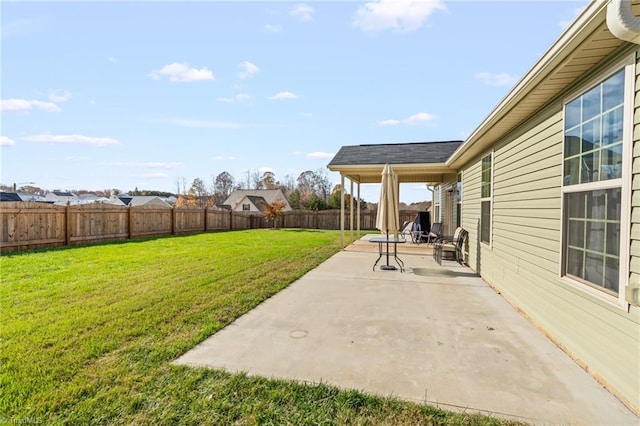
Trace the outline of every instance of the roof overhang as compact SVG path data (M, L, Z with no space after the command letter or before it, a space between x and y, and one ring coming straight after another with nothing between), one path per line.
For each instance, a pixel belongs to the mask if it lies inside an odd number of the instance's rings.
M399 183L442 183L444 174L455 173L455 170L451 170L445 163L414 163L412 164L391 164ZM382 178L382 170L386 164L363 165L328 165L330 171L338 172L343 176L357 183L380 183Z
M559 95L569 88L604 59L625 45L625 42L612 34L607 26L606 19L608 1L593 0L523 78L515 86L489 115L451 156L447 162L447 166L456 169L461 167L467 162L487 151L493 144L523 123L538 111L558 99ZM638 0L634 0L634 11Z

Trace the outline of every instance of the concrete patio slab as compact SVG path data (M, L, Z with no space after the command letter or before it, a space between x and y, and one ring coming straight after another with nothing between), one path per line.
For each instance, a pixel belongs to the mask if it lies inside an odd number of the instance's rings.
M338 253L291 285L178 359L174 363L216 368L269 377L330 384L343 388L437 405L443 408L487 413L499 417L513 418L534 424L639 425L640 419L582 369L499 295L468 269L451 262L435 263L425 247L411 253L399 251L407 267L406 272L371 270L378 253L375 245L362 241Z

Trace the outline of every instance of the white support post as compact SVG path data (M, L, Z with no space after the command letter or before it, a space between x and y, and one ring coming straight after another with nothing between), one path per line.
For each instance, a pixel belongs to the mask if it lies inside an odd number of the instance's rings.
M354 225L354 210L353 193L354 189L353 180L350 179L350 243L353 243L354 239L354 233L353 235Z
M345 179L343 174L341 172L341 210L340 219L341 241L341 248L345 248L344 239L345 214Z
M357 230L358 236L360 239L360 234L361 228L360 223L361 225L361 216L360 195L360 182L358 182L357 185Z

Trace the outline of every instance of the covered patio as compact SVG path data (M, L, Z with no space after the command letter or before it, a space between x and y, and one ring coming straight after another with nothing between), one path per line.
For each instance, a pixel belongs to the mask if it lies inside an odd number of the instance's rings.
M346 180L350 181L348 193L358 201L360 198L360 185L365 184L380 184L382 177L382 171L386 163L391 165L397 178L398 186L396 193L401 197L399 185L403 183L410 183L441 184L449 178L455 180L456 170L447 166L446 161L464 141L437 141L435 142L423 142L384 144L367 144L347 146L342 147L327 166L329 170L340 173L342 193L340 223L342 247L346 247L344 236L346 226L345 222L346 210ZM360 231L359 226L360 220L360 203L349 203L350 215L349 229L353 236L354 226L354 216L358 225L356 231Z

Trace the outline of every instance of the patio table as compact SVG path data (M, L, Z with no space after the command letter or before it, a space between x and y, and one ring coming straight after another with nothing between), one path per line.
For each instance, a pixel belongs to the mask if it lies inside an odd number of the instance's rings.
M379 255L373 266L374 272L376 266L382 257L382 256L386 254L386 264L380 266L380 270L394 270L399 269L395 266L389 264L390 251L389 246L391 244L393 245L393 249L392 253L394 259L400 268L400 272L404 272L404 264L402 260L397 256L397 244L401 244L406 242L405 238L401 238L389 237L386 236L382 237L376 237L369 239L369 242L378 244Z

